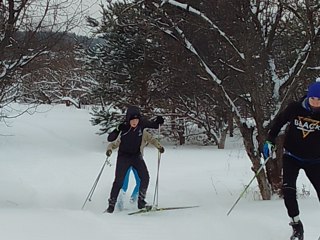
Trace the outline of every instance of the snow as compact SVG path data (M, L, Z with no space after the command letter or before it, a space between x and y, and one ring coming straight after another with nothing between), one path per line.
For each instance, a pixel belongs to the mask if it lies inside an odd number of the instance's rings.
M260 201L256 180L250 187L228 217L227 213L253 175L250 169L250 162L243 148L239 137L229 138L225 149L221 150L214 147L164 145L166 150L161 159L159 181L159 207L165 207L199 205L198 208L157 212L130 216L126 214L136 210L136 206L126 201L124 211L117 210L112 214L102 213L107 206L107 201L114 176L115 152L111 157L112 167L106 166L90 202L81 210L83 204L105 160L106 136L97 136L98 128L90 125L90 109L77 109L73 106L67 107L63 105L37 107L35 114L26 114L6 122L7 126L1 122L0 129L0 149L1 153L0 164L0 222L2 239L19 240L98 240L103 239L130 240L164 240L193 240L197 239L206 240L212 239L225 240L236 239L257 240L270 240L289 239L291 230L288 224L289 220L282 199L275 199L268 201ZM317 239L319 232L319 203L314 190L302 171L298 181L299 192L310 191L310 195L304 193L299 199L301 216L305 229L305 239ZM149 203L153 202L157 165L157 151L149 146L145 152L145 159L151 176L147 199ZM134 178L131 176L127 200L134 186Z

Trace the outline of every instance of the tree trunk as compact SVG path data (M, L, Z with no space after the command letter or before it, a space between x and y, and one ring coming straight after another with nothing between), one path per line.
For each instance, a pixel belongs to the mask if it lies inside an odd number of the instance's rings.
M261 196L263 200L270 200L272 195L272 192L270 188L270 184L268 182L266 173L264 169L263 168L257 176L256 176L260 192ZM256 174L261 165L260 162L260 157L258 157L253 160L252 158L251 160L253 162L253 166L252 169L254 172Z
M179 145L184 145L185 143L185 138L184 127L180 125L178 125L177 134L178 132L179 140Z
M253 138L254 134L254 128L249 128L244 124L238 124L243 137L244 145L247 153L253 165L252 169L254 172L256 174L261 165L260 160L260 156L255 149ZM261 170L261 171L256 177L261 196L263 200L270 200L272 195L271 189L264 169Z
M278 194L280 197L282 194L282 164L283 146L284 136L282 135L277 138L276 143L277 148L276 151L276 159L273 159L267 163L267 174L269 182L271 185L272 192Z
M221 135L218 145L218 149L224 149L225 147L225 143L228 130L228 128L223 128L225 129L222 129Z
M233 119L234 121L233 116L232 114L228 114L228 123L229 133L229 137L233 137L234 135L234 126Z

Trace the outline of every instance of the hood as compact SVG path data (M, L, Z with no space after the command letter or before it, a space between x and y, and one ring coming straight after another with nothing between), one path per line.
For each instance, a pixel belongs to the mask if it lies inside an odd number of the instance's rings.
M132 119L139 119L140 121L141 116L140 109L138 107L134 106L129 106L126 113L126 122L128 122Z

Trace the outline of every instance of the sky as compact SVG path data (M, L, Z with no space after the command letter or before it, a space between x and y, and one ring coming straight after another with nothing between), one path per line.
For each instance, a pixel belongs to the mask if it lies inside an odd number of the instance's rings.
M77 34L77 35L90 36L91 34L92 29L86 25L85 17L89 16L96 19L100 21L102 16L101 11L101 6L100 6L103 2L105 6L106 1L96 0L79 0L80 10L77 5L77 11L82 13L83 14L79 14L80 22L77 27L76 27L71 31L73 32ZM72 10L74 5L69 5L71 12L75 10Z
M89 121L91 117L89 107L78 109L61 105L43 105L30 110L29 113L0 123L0 222L2 239L19 240L98 240L102 239L127 240L175 240L179 239L186 240L229 240L233 239L260 240L270 240L289 239L291 230L283 201L276 197L268 201L261 201L256 181L252 183L243 197L227 217L228 212L253 175L250 162L243 148L240 135L227 139L226 149L218 149L214 146L178 146L161 141L166 149L161 157L159 169L159 207L191 206L196 205L200 207L189 209L153 212L130 216L129 213L137 210L137 205L129 203L129 196L134 186L134 179L131 174L128 191L124 197L124 208L121 212L117 207L113 214L104 213L114 176L116 152L110 158L112 166L105 167L90 202L87 202L83 210L81 208L105 161L106 135L97 135L98 127L93 127ZM319 229L320 206L314 190L302 171L298 180L299 201L301 213L300 218L304 224L306 240L317 239L320 234ZM146 148L144 157L150 173L150 183L146 200L152 205L157 173L157 150L151 146ZM12 105L8 112L12 116L27 107L23 105Z
M106 6L107 2L106 0L44 0L40 1L32 1L30 5L28 5L27 10L27 14L24 16L25 22L32 21L36 23L42 21L42 26L47 28L47 30L55 30L63 31L67 30L78 35L87 36L91 36L92 29L87 25L86 18L89 17L96 18L99 22L102 16L101 11L101 4ZM5 0L4 4L8 5ZM43 19L44 15L47 16ZM28 19L29 16L32 19ZM53 23L55 27L52 26Z

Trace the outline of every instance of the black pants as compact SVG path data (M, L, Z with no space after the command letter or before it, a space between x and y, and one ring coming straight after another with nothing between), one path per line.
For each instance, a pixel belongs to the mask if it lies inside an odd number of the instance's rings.
M283 157L283 187L284 201L289 217L294 217L299 215L299 209L297 200L296 183L300 169L303 169L305 171L306 175L317 192L318 198L320 201L320 163L307 163L297 160L292 157L288 155L284 154Z
M148 172L146 164L141 155L130 155L122 154L120 151L118 154L115 172L115 177L111 191L110 195L110 199L116 200L118 196L119 192L122 187L124 179L128 169L132 166L132 167L136 169L140 179L139 197L145 198L144 197L146 194L149 183L149 172Z

